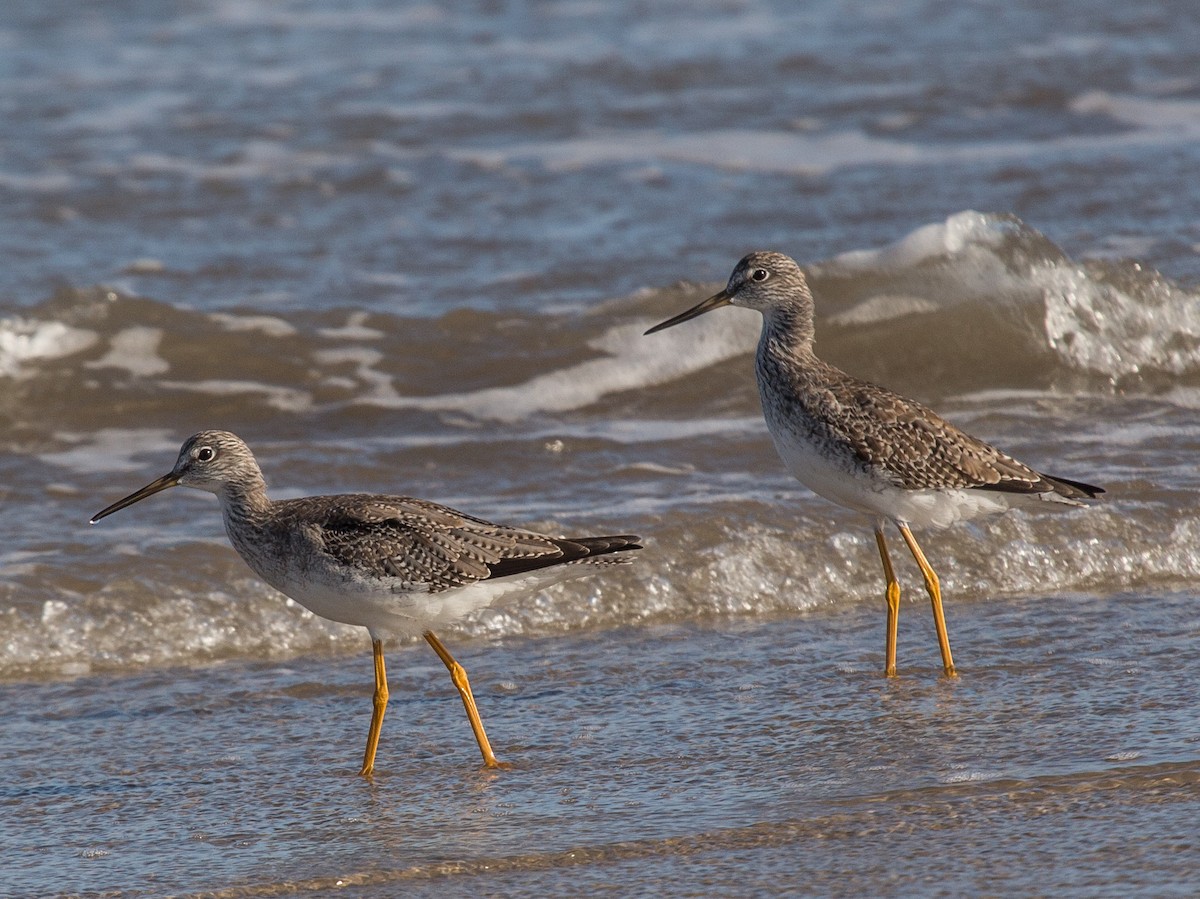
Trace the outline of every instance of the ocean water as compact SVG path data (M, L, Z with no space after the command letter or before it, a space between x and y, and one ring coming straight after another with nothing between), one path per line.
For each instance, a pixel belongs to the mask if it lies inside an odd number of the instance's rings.
M1190 4L844 2L347 4L201 1L167 5L126 2L17 4L0 14L0 253L0 856L4 895L746 895L1191 895L1200 889L1200 720L1194 686L1199 675L1200 196L1189 190L1200 164L1200 21ZM467 668L503 771L485 772L445 669L423 643L388 647L392 696L373 783L356 777L370 712L371 666L366 633L317 619L257 581L226 543L213 497L178 489L89 527L94 512L168 470L184 437L209 426L236 430L255 450L275 497L346 491L404 492L504 522L561 533L642 533L648 542L636 564L479 614L440 635ZM804 264L817 297L818 352L849 371L912 396L1039 469L1108 490L1090 509L1012 515L918 537L941 578L960 679L944 680L917 568L894 550L903 590L898 679L883 679L883 585L869 522L808 493L784 472L763 426L751 364L759 316L731 308L648 338L643 330L711 294L749 249L781 249Z

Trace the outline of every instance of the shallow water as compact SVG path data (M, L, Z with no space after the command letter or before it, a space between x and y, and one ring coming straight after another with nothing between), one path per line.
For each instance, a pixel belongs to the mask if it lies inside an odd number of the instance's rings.
M116 890L131 896L217 891L219 895L290 895L349 886L352 895L629 891L651 882L667 894L807 892L842 895L873 893L1165 893L1189 882L1198 855L1193 825L1200 800L1200 769L1189 680L1197 665L1195 601L1188 594L1126 595L1101 599L1079 595L957 603L950 614L960 653L970 657L958 682L942 680L925 604L905 605L900 653L904 676L890 682L878 677L879 610L858 606L836 612L580 631L558 637L473 641L460 648L498 753L514 764L508 771L483 772L458 701L436 656L416 647L392 653L392 700L373 784L356 775L369 709L369 655L307 657L284 663L245 662L9 687L1 694L5 719L40 740L11 760L1 828L18 892Z
M676 893L1188 895L1195 892L1197 614L1200 367L1200 200L1188 190L1200 159L1200 22L1186 2L1103 9L1081 2L942 7L924 3L482 4L455 12L433 5L210 2L169 9L131 2L16 8L0 19L0 195L0 423L0 848L10 894L288 894L333 890L371 897L447 890L487 894ZM184 437L203 427L228 427L248 439L277 497L354 490L412 493L494 519L563 533L640 532L650 540L637 565L473 617L442 636L470 670L495 747L514 769L481 773L457 696L424 644L391 647L392 700L374 784L355 777L369 714L370 652L363 632L318 620L255 580L226 544L212 497L175 490L89 528L92 513L168 470ZM645 339L643 330L709 295L750 248L779 248L805 263L818 299L818 350L837 365L927 402L958 424L1050 473L1104 485L1105 501L1085 511L1020 513L920 539L942 578L960 680L943 680L917 570L896 552L904 592L898 682L882 680L882 585L868 523L805 492L784 472L765 434L750 366L758 316L731 308Z

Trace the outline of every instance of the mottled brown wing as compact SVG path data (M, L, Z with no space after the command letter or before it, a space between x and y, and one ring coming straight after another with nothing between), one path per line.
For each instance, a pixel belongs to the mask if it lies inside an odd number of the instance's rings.
M312 523L312 535L323 551L341 563L378 577L396 577L405 585L425 586L433 593L493 577L493 566L525 560L543 563L561 557L563 550L551 539L531 532L497 525L431 502L404 497L351 494L337 497L315 497L288 501L288 505L306 504L305 514Z
M343 496L306 498L288 501L289 505L303 504L305 514L313 523L313 536L323 551L344 565L381 577L396 577L404 584L437 592L496 577L506 577L595 556L642 548L635 536L556 539L521 529L498 525L428 501L406 497L352 494Z
M948 488L983 488L1026 493L1043 492L1054 488L1039 473L986 443L965 433L922 405L885 389L843 375L831 381L829 401L836 405L835 414L826 417L839 432L837 436L848 443L864 466L883 473L897 485L909 489Z

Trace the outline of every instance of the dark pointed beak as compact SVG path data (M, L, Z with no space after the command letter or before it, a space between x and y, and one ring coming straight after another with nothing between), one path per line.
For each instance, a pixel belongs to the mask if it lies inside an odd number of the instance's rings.
M726 289L705 300L694 307L647 330L644 335L649 335L697 317L714 309L730 304L732 298Z
M110 505L92 517L89 522L94 524L103 518L109 515L134 504L152 495L175 486L179 485L179 477L173 472L156 480L126 497Z

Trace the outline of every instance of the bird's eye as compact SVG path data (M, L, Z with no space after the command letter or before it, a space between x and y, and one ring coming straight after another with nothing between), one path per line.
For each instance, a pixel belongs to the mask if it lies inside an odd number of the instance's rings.
M200 462L208 462L214 460L216 453L212 448L206 446L199 449L196 453L195 458Z
M758 268L752 271L750 276L753 281L760 282L767 280L770 274L766 269Z

